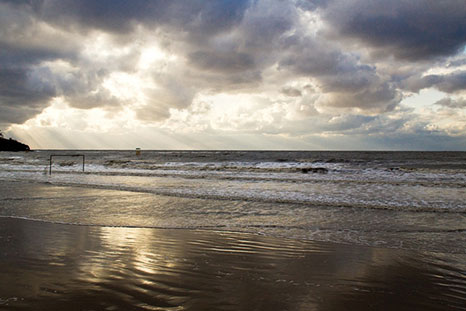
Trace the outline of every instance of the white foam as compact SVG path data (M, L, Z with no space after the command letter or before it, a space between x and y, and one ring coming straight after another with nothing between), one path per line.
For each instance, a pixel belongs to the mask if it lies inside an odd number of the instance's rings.
M151 193L187 197L196 197L235 200L247 200L271 202L283 202L327 206L339 206L407 210L420 210L466 212L466 204L463 199L466 195L466 188L454 187L436 187L416 184L412 185L408 184L359 182L345 182L328 180L316 182L312 180L303 180L299 182L286 182L270 179L258 181L238 178L231 179L195 178L182 178L178 175L148 176L81 174L64 170L60 172L55 172L50 175L38 172L26 172L4 171L0 172L0 178L7 178L38 181L56 184L77 185Z

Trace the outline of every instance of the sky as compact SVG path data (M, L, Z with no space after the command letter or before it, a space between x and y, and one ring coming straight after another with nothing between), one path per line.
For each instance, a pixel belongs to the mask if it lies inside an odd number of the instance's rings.
M0 0L0 130L8 137L19 139L35 149L244 149L329 150L466 150L466 6L463 0L170 0Z

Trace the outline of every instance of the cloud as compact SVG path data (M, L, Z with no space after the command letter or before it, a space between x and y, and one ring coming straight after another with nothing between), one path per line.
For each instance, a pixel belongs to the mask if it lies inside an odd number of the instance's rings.
M280 92L287 96L294 97L301 97L302 95L302 91L296 88L290 87L283 87Z
M462 98L457 100L450 98L444 98L434 103L434 105L455 109L462 109L466 108L466 99Z
M399 116L405 94L433 87L453 98L462 97L466 87L465 61L462 49L466 41L464 1L402 0L387 1L339 0L298 0L294 1L252 0L231 1L221 0L164 1L82 0L0 0L0 122L3 127L37 117L33 124L47 121L38 115L48 107L53 116L51 103L57 100L76 114L97 111L110 122L115 114L124 119L119 124L171 126L174 131L185 126L185 132L203 129L231 131L302 137L307 134L354 135L389 132L399 133L417 117L424 120L431 115L424 111L415 117L406 112L405 118ZM461 120L446 112L463 108L463 100L446 98L428 109L445 111L439 126L446 131L453 128L461 131ZM197 111L193 108L201 102L208 103L210 109ZM449 119L456 125L447 127Z
M209 71L220 72L240 72L249 70L250 68L254 66L254 60L251 55L245 53L231 52L197 51L189 55L190 63L199 68L203 70Z
M442 75L438 74L434 74L426 75L421 77L417 76L413 76L407 79L405 84L406 88L413 92L417 92L423 89L427 88L434 87L441 91L448 93L454 93L459 92L466 91L466 71L456 71L449 74Z
M170 117L170 109L184 109L189 107L193 100L195 94L193 89L179 84L175 79L166 78L164 81L158 80L160 88L155 89L145 90L145 95L147 98L146 104L136 109L136 115L138 119L147 122L153 122L162 121Z
M3 68L0 72L0 123L22 123L42 110L47 104L48 100L55 96L56 92L54 86L44 80L39 76L30 75L25 69L21 68Z
M297 0L296 3L297 6L302 9L311 11L314 10L324 7L325 7L333 0Z
M454 59L448 62L446 65L447 68L453 68L462 66L466 65L466 55L463 54L463 57L459 57L458 59Z
M209 35L224 31L238 23L249 5L249 0L230 1L226 0L193 0L188 3L180 0L169 1L157 0L152 1L140 0L127 1L123 0L103 0L99 1L85 0L50 0L44 1L38 0L36 1L23 1L22 4L27 3L40 18L61 28L88 30L97 29L115 34L126 34L131 32L139 25L152 29L159 26L167 26L188 32L195 36L200 33Z
M331 31L342 39L355 39L363 44L367 44L382 55L392 55L399 59L410 61L417 61L455 54L464 47L466 40L466 7L463 0L447 0L443 1L427 0L418 0L414 1L398 0L391 1L379 0L370 1L360 0L334 0L325 10L323 16L328 23Z
M316 80L321 90L326 96L320 101L320 105L347 108L357 108L372 111L384 111L393 109L401 99L398 91L391 85L390 81L380 76L375 67L362 63L359 57L351 53L344 53L335 47L325 43L323 39L319 41L310 37L298 38L293 36L284 39L282 43L287 49L279 63L280 68L291 70L296 73Z
M319 102L320 105L345 108L356 108L371 113L379 113L393 110L401 100L401 96L397 91L392 89L387 85L382 85L373 88L369 88L363 91L355 93L332 93Z
M255 57L240 49L233 51L220 46L222 39L218 36L228 35L230 30L239 25L251 3L250 1L190 1L189 6L183 1L107 1L49 1L36 1L11 2L7 5L10 9L20 13L32 24L44 23L53 29L57 29L70 35L70 41L82 38L82 46L76 47L75 55L52 55L53 48L36 62L43 67L51 66L43 61L63 59L69 63L69 71L43 70L45 80L55 87L56 92L53 96L63 96L72 107L86 109L122 105L103 85L111 73L117 71L137 71L136 64L129 59L137 59L138 42L147 43L154 39L167 45L162 47L170 50L172 54L188 60L186 68L170 65L171 72L150 67L153 77L146 81L152 81L157 91L145 90L146 105L138 109L137 116L145 120L152 117L154 122L168 117L170 108L181 109L190 105L195 92L205 89L218 91L252 86L261 80L260 71L256 68ZM106 38L98 54L104 49L110 50L105 59L100 59L94 55L89 55L87 43L93 36L98 43L102 36ZM126 49L131 46L137 50L115 57L111 51L117 49ZM24 35L32 32L28 27L26 22L18 23L18 32ZM36 70L31 66L25 66L25 72ZM17 56L12 58L12 64L20 61ZM159 40L159 34L166 39Z
M466 71L459 71L448 75L441 76L435 75L431 76L427 76L428 79L432 77L434 81L438 79L438 82L435 84L438 89L447 93L454 93L460 91L466 91Z
M0 111L0 123L22 123L40 112L49 105L49 101L57 95L57 86L36 68L43 62L63 58L73 58L75 55L64 41L62 45L46 42L49 38L28 14L7 4L0 3Z

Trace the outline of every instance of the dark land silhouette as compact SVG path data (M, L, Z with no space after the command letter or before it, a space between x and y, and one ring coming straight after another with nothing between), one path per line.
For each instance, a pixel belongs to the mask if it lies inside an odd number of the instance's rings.
M27 145L23 143L17 141L11 138L8 139L3 137L3 135L0 131L0 151L30 151L30 147Z

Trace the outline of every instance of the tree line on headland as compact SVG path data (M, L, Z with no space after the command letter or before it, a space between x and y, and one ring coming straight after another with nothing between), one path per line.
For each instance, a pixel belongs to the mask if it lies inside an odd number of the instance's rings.
M30 151L30 147L27 145L10 138L9 139L5 138L2 132L0 132L0 151Z

